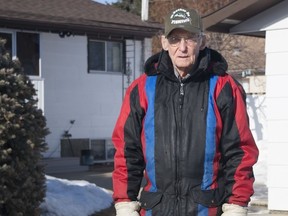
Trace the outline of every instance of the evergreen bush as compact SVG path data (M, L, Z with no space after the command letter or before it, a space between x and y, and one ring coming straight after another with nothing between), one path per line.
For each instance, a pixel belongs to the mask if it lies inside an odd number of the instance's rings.
M12 60L10 55L6 51L4 45L6 41L0 38L0 192L0 216L30 216L39 215L39 207L45 196L45 180L44 167L40 162L43 153L46 149L45 136L49 133L46 127L46 120L41 110L37 108L36 91L33 85L27 76L22 71L20 62L16 60Z

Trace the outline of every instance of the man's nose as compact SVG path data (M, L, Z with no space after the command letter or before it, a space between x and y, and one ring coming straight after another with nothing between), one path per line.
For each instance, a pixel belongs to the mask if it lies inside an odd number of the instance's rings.
M182 51L187 49L187 40L186 42L185 38L181 38L180 44L179 45L179 49L182 50Z

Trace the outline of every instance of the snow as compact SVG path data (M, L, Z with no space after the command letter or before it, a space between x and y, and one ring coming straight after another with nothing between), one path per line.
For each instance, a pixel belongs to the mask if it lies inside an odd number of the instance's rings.
M45 201L41 205L42 216L87 216L106 208L110 207L112 203L112 197L111 192L105 189L83 180L72 180L74 181L69 180L61 179L46 175L46 194Z
M41 205L42 212L42 216L87 216L106 208L110 207L113 201L111 192L96 185L83 180L79 181L66 180L53 177L46 175L46 184L47 188L45 200ZM263 141L257 142L260 153L258 163L254 166L255 178L255 193L251 199L251 204L262 205L266 205L268 193L266 185L267 177L267 143ZM253 212L249 215L262 215L268 211L265 207L263 208L259 208L253 209Z

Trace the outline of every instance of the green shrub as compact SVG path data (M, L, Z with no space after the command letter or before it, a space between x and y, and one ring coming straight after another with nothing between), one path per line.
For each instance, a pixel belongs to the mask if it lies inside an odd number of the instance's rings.
M43 153L46 149L45 137L48 133L46 126L46 120L41 110L37 108L36 91L33 85L27 76L23 74L19 61L15 60L11 60L11 58L4 48L5 41L0 38L0 177L0 215L6 216L30 216L39 215L39 207L45 196L45 179L44 168L40 161Z

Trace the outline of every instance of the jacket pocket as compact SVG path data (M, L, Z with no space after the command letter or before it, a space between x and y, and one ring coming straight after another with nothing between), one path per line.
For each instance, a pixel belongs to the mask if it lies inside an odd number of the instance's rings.
M218 188L216 189L208 190L204 190L196 189L192 190L192 195L194 202L195 202L202 205L206 207L217 207L221 205L222 205L224 198L224 187L223 189Z
M141 194L140 198L141 208L148 210L153 208L158 204L159 204L162 198L163 194L160 192L154 192L142 191Z

